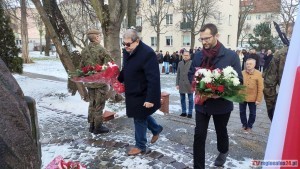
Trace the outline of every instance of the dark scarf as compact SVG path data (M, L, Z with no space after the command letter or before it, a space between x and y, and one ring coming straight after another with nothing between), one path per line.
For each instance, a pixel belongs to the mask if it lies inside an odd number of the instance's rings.
M211 69L211 70L214 69L213 61L216 56L218 55L221 45L221 44L218 40L216 46L212 47L214 48L206 49L203 47L202 51L203 55L203 60L201 66L202 68Z

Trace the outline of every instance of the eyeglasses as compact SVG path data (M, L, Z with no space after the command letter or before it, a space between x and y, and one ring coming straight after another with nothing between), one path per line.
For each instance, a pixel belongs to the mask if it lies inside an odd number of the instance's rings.
M212 37L214 36L209 36L211 37L201 38L197 39L201 42L204 41L206 42Z
M123 46L130 47L132 43L136 42L134 41L130 43L129 41L128 43L122 42L122 44Z

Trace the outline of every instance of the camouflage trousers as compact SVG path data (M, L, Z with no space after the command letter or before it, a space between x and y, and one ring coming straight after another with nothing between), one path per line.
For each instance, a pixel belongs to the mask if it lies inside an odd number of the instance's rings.
M97 88L87 88L88 90L89 103L88 116L88 122L90 123L94 123L94 126L97 127L100 125L102 125L103 121L102 116L105 105L106 100L107 98L108 86L103 86L105 87Z
M263 90L265 102L266 102L267 111L269 119L272 121L272 120L274 113L277 97L276 86L274 87L269 87L265 86L264 90Z

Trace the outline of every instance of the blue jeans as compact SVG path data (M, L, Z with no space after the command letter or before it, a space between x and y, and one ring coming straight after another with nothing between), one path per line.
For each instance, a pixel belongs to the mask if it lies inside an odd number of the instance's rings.
M177 64L176 63L172 63L172 72L175 74L177 71Z
M186 109L186 94L184 93L180 93L181 102L182 112L182 113L186 113L187 112ZM193 93L189 93L187 94L188 96L189 107L188 114L191 115L192 115L193 105L194 107L193 98Z
M149 116L145 119L142 119L134 118L135 132L135 138L136 142L135 146L141 150L144 151L146 151L146 147L147 139L146 135L147 131L147 128L151 131L153 135L156 135L160 133L162 129L162 127L156 123L155 119L151 116Z
M169 71L169 62L163 62L165 70L165 74L166 72L168 75Z
M243 127L248 128L252 128L256 118L256 106L255 102L244 102L239 104L240 114L241 124L242 122ZM248 122L247 120L246 113L247 103L250 111L249 116Z

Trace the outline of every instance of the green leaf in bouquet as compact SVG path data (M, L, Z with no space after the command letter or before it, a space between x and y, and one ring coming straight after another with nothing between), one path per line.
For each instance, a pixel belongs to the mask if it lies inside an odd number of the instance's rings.
M205 82L201 81L200 81L199 85L200 89L205 89Z

